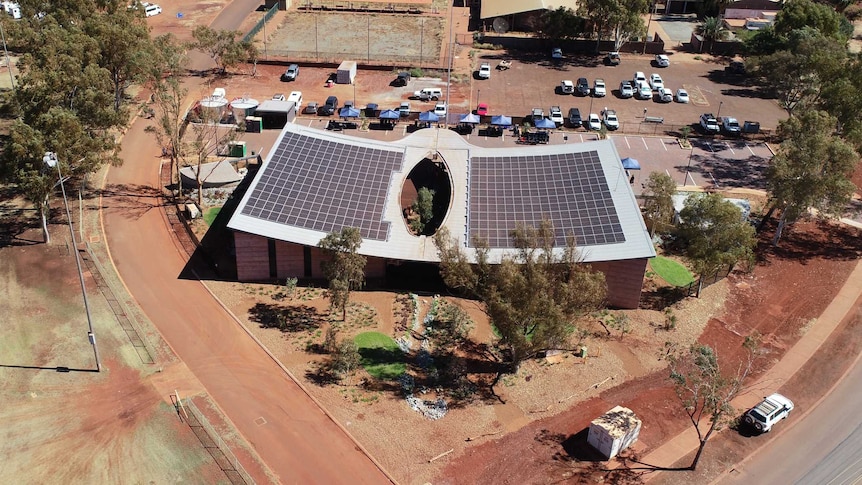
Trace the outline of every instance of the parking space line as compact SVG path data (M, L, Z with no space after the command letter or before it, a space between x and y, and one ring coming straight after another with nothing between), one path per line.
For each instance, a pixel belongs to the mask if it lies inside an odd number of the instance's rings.
M746 143L746 148L748 148L748 149L753 156L756 156L755 152L752 150L751 145L750 145Z
M628 148L631 149L630 143L629 142L627 136L624 136L624 139L626 143Z
M661 144L665 150L666 151L668 151L667 147L667 143L662 139L660 139Z
M714 152L715 154L715 150L713 148L711 143L707 141L708 142L705 142L707 146L713 154Z
M735 155L735 152L732 147L729 143L725 141L725 143L728 148L731 152L731 153Z
M581 140L582 144L585 141L583 135L584 134L579 134L579 136Z
M641 137L643 143L646 149L649 150L649 147L648 146L645 138Z

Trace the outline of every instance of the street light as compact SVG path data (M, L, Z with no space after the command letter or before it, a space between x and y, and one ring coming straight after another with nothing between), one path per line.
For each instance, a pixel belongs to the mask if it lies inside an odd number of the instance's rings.
M65 209L67 216L72 243L84 304L88 325L88 339L93 347L95 357L97 373L101 371L101 365L98 350L94 333L88 299L75 235L73 227L66 194L60 165L55 153L47 151L43 157L43 162L51 168L57 168Z
M720 114L723 103L723 101L720 101L718 109L716 116L717 121L720 117Z

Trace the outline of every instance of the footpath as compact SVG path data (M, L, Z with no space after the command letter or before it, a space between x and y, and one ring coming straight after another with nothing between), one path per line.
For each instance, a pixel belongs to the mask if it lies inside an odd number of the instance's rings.
M818 319L816 324L784 355L782 359L766 372L745 391L731 402L736 409L747 409L753 407L766 395L770 394L783 385L806 364L849 313L862 294L862 261L859 261L844 285ZM699 442L697 434L693 427L688 427L685 431L672 438L641 458L642 462L657 466L669 467L682 458L695 451ZM857 222L842 219L842 222L859 227ZM655 475L647 475L647 480Z

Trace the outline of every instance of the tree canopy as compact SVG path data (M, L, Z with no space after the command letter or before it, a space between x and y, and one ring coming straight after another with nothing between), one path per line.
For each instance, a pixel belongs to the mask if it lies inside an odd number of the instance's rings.
M216 30L204 25L198 25L192 33L195 42L190 43L190 48L202 51L208 55L216 64L218 71L223 74L229 69L248 59L257 59L257 50L253 43L237 39L242 34L238 31Z
M329 296L331 307L342 310L342 320L346 319L346 309L351 291L362 287L364 280L364 270L366 263L366 258L357 252L362 243L362 237L358 228L347 227L338 232L330 233L321 240L318 245L325 253L326 258L321 264L324 274L329 281Z
M852 197L855 187L850 179L859 158L853 147L832 133L837 119L822 111L806 111L799 115L783 121L779 124L778 135L783 140L767 171L767 184L772 206L768 216L774 208L781 210L781 217L774 241L778 243L786 224L792 223L813 208L822 216L835 216L840 214Z
M643 193L644 201L643 213L645 221L652 234L663 232L670 228L675 211L672 197L676 192L677 187L670 175L660 172L651 172L645 184Z
M723 266L731 265L741 261L750 261L753 257L753 250L756 244L755 229L743 218L740 209L734 204L726 200L719 194L710 194L694 193L686 199L684 208L680 213L680 222L676 231L678 239L684 244L686 257L695 272L701 275L711 274Z
M606 297L606 285L603 273L593 272L581 262L572 237L560 255L554 251L554 229L550 221L544 220L538 228L520 225L511 233L515 254L503 258L499 264L488 264L486 244L475 242L477 264L471 264L458 243L444 228L437 232L434 240L441 258L441 273L448 287L465 289L483 302L490 321L500 333L500 345L507 355L507 360L515 369L523 361L544 350L564 348L571 334L576 330L578 318L600 308Z

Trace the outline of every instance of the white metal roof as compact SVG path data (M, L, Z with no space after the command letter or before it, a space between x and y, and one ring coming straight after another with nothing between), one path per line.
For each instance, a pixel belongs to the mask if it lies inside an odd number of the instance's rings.
M422 129L400 140L389 142L379 141L319 130L289 123L285 127L245 194L227 226L231 229L270 238L314 247L326 234L321 232L277 223L249 216L242 213L274 154L278 151L277 146L287 133L295 133L314 138L344 142L363 147L404 151L403 171L392 173L382 219L390 223L389 237L385 241L365 239L359 251L362 255L392 259L433 262L440 261L431 237L413 235L409 231L403 217L400 198L402 189L412 169L421 161L436 152L446 165L452 185L451 201L443 225L466 248L469 191L468 174L468 161L471 157L518 156L569 153L594 150L598 153L602 169L625 237L625 241L615 244L595 245L581 248L585 262L622 260L654 257L655 253L636 200L614 145L610 140L524 147L484 148L471 145L463 137L448 129ZM489 255L492 262L498 262L505 254L514 254L511 249L491 248ZM468 248L467 253L472 257L474 252Z

